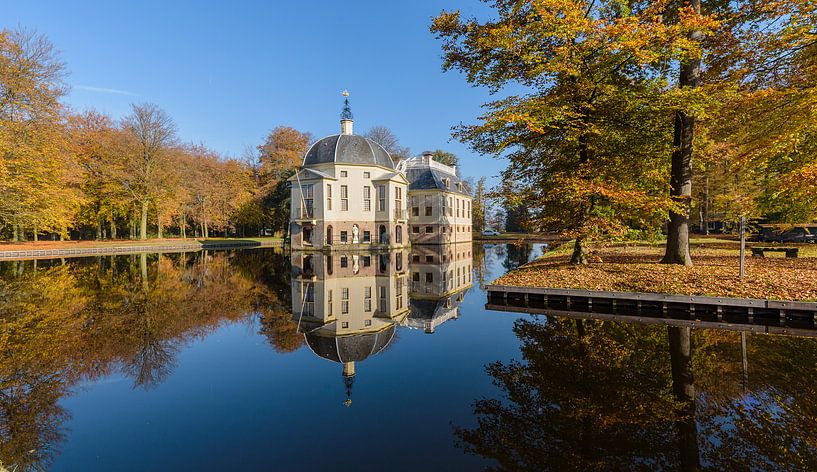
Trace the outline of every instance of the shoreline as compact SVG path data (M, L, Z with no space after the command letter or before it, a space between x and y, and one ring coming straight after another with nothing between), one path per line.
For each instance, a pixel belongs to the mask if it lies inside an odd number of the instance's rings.
M83 257L99 255L120 255L144 253L155 253L197 251L211 249L278 247L283 245L283 240L279 238L238 238L236 239L210 239L206 240L190 239L186 240L178 239L137 241L133 240L111 241L49 241L0 244L0 261L61 258L66 257ZM31 246L44 246L39 248Z

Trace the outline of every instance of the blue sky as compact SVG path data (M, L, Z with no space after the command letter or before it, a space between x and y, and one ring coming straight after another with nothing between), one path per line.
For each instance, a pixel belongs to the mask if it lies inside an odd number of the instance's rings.
M459 155L464 176L496 176L504 165L494 158L477 155L450 137L452 125L476 121L481 104L491 99L485 90L471 87L458 72L442 73L440 44L428 30L432 17L444 9L460 9L466 16L490 14L486 6L476 0L240 2L188 1L36 1L0 0L0 28L25 27L47 35L61 52L70 72L68 81L73 87L67 103L80 110L92 107L118 118L127 113L130 102L153 102L166 110L177 123L181 139L203 143L225 155L240 156L246 147L258 145L274 126L286 125L321 136L338 133L343 89L349 89L358 134L375 125L388 126L415 154L427 149L443 148Z

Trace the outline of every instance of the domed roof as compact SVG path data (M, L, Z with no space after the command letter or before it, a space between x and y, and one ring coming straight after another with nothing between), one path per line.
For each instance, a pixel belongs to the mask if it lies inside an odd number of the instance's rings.
M349 134L342 134L325 137L318 141L311 146L304 157L303 166L307 166L328 163L339 163L365 165L378 165L394 170L394 163L386 150L378 144L361 136Z
M393 339L395 332L395 328L393 324L385 329L376 333L372 333L335 337L318 335L310 333L305 334L305 340L314 353L323 358L342 363L363 360L382 351Z

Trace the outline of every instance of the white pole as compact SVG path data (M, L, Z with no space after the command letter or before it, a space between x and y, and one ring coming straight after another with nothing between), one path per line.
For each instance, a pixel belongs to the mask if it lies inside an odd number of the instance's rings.
M740 221L740 271L739 269L740 278L743 279L745 275L745 240L746 220L746 216L741 216Z

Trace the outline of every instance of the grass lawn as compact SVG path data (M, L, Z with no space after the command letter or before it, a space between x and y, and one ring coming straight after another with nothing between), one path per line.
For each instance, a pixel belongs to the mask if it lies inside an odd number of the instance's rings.
M573 243L564 244L540 258L500 277L494 284L540 287L679 294L690 295L758 298L807 301L817 301L817 245L800 245L800 258L787 260L782 255L762 258L751 257L751 252L747 249L745 279L739 279L739 242L712 238L701 238L690 241L694 267L659 264L663 251L663 242L641 242L591 245L589 252L590 265L584 266L573 266L568 263ZM748 245L769 246L769 244L749 243Z
M187 245L194 247L200 247L205 246L209 243L238 242L248 242L271 243L283 241L277 237L260 237L258 238L211 238L205 239L189 238L185 239L177 238L171 238L140 240L104 240L100 241L92 240L54 241L47 240L35 242L31 241L21 242L0 242L0 251L13 251L47 249L74 249L87 248L141 246L156 246L172 244Z

